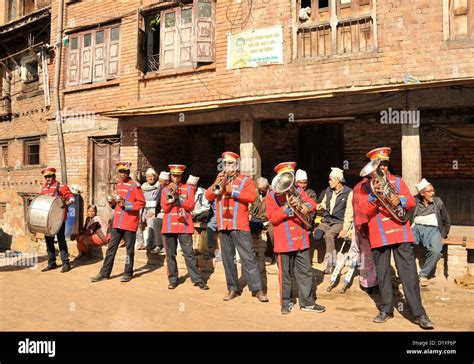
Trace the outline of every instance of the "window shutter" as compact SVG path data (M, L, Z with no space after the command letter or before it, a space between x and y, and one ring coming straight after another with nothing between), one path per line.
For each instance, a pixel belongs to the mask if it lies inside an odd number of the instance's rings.
M137 49L137 57L136 68L145 74L147 69L146 66L146 38L145 19L143 14L139 10L137 13L137 26L138 30Z
M107 79L114 79L119 77L119 69L120 49L119 45L120 41L120 27L114 27L109 30L109 40L107 56Z
M95 44L93 52L93 73L92 78L94 82L105 80L105 70L106 48L106 41L107 41L106 37L108 33L104 30L100 30L95 32L94 37L94 44Z
M196 62L215 62L215 2L212 0L194 0L195 24L195 38L196 36L195 44Z
M79 37L72 37L69 44L68 50L67 67L66 82L66 86L71 86L79 84L79 78L80 56L80 50Z
M179 14L178 21L179 24L178 29L179 31L178 36L178 40L177 44L179 48L178 62L177 67L190 66L194 63L192 53L193 31L193 7L184 7L176 14Z
M93 41L94 33L86 33L80 37L81 41L81 74L80 83L92 83L92 73Z
M177 18L177 9L172 9L168 10L162 11L161 16L161 29L160 34L161 38L160 43L162 44L161 51L161 57L160 68L165 69L174 68L178 64L177 59L177 54L176 49L178 49L178 44L176 28Z

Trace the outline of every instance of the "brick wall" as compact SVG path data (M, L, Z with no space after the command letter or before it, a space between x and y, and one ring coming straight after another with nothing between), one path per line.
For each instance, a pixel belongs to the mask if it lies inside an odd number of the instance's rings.
M250 96L334 89L355 86L384 85L402 82L404 76L410 74L422 81L449 79L456 77L470 77L474 75L473 58L474 52L472 47L443 40L443 10L441 1L403 2L392 0L378 0L377 5L378 38L379 48L377 52L348 56L338 56L317 60L292 61L291 0L276 0L271 3L255 2L250 18L245 15L245 6L233 2L217 1L216 58L215 69L205 71L141 80L139 71L135 70L137 42L136 14L126 15L139 7L139 1L113 2L80 1L67 6L66 13L67 21L76 26L94 23L98 19L90 14L100 14L102 19L123 15L121 29L121 66L118 90L102 92L95 88L70 97L66 102L68 107L82 109L94 103L99 111L113 110L118 107L125 108L148 106L158 106ZM284 65L265 66L254 69L226 70L227 45L226 34L246 29L263 27L282 23L284 27ZM53 3L53 19L56 8ZM128 96L116 98L117 94ZM144 2L144 6L153 2Z

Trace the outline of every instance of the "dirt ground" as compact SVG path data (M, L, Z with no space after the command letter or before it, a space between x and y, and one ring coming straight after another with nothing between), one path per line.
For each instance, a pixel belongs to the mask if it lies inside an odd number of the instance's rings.
M377 313L375 302L380 298L376 294L372 297L358 288L357 277L350 289L344 294L340 294L337 286L330 294L325 291L329 278L321 273L322 266L314 266L317 288L318 303L326 306L327 312L320 314L303 312L296 308L287 316L281 315L278 294L278 277L276 265L267 267L269 303L259 303L245 287L242 297L226 303L222 299L226 292L224 272L221 263L217 263L214 272L205 274L208 279L209 291L202 291L192 285L188 278L173 291L167 289L166 266L146 265L146 258L135 263L135 277L129 284L119 282L125 261L117 259L111 280L91 284L90 278L98 273L101 266L101 260L97 259L76 266L69 272L63 275L59 269L44 273L40 271L47 263L42 256L36 268L9 266L0 266L0 331L30 330L35 331L93 331L98 330L113 331L134 330L147 331L375 331L423 331L411 322L409 314L395 312L395 318L383 324L375 324L370 321ZM447 280L443 277L436 277L428 288L421 289L424 306L438 331L474 331L474 317L472 310L474 299L474 291L456 286L453 279ZM183 277L187 273L181 261L179 274Z

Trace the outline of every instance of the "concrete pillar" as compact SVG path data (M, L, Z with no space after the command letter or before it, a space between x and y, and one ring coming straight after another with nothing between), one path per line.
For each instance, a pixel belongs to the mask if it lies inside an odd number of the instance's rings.
M415 127L411 124L402 124L402 138L401 142L402 158L402 177L409 188L412 194L417 194L418 192L414 186L421 180L422 176L421 151L419 131L419 127Z
M261 176L261 159L259 151L260 149L260 122L254 119L250 113L243 113L243 114L240 120L240 145L241 167L241 171L242 173L250 176L255 179Z

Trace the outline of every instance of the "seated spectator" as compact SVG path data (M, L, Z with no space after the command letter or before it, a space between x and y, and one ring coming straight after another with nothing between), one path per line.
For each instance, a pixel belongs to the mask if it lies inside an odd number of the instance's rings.
M416 205L413 210L412 221L412 230L416 244L421 245L427 250L426 260L420 270L419 277L421 286L428 286L430 282L428 278L435 269L437 262L442 256L443 238L447 238L450 228L451 223L449 214L441 198L435 196L435 190L432 184L425 179L421 179L423 180L415 186L419 193L416 197Z
M211 209L209 201L206 199L205 194L206 190L202 187L198 187L195 194L195 205L194 209L191 214L193 222L202 222L206 223L209 221L211 212L210 209Z
M345 238L353 219L352 196L352 189L344 185L345 181L342 169L331 167L332 170L329 176L329 187L325 190L323 200L317 207L325 212L324 213L322 221L314 231L314 236L316 241L324 239L326 246L326 255L327 265L324 274L332 274L336 264L336 255L335 242L336 238Z
M87 212L87 218L83 227L78 233L71 236L71 240L77 240L77 247L79 251L79 254L74 261L90 257L91 249L94 246L101 246L107 244L110 238L110 234L107 233L109 226L101 217L97 216L97 207L94 205L89 205Z

